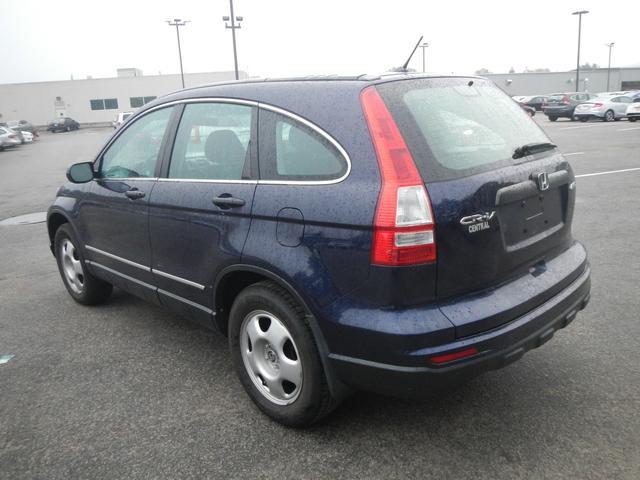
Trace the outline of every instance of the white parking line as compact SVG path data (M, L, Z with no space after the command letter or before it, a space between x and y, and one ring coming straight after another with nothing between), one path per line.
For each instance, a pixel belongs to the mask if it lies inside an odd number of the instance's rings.
M605 125L604 123L600 124L582 125L578 126L566 127L560 128L560 130L569 130L578 129L595 127Z
M636 130L640 130L640 127L634 127L630 128L619 129L616 131L625 131Z
M640 167L636 168L633 168L625 169L610 171L600 172L587 174L577 175L574 177L578 178L583 177L587 177L603 175L616 173L620 173L634 171L640 171Z
M582 155L586 152L572 152L570 153L564 153L563 156L571 156L578 155Z

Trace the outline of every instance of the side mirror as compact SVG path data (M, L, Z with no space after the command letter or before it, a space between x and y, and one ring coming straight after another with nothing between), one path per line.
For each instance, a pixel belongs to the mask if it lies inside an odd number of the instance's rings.
M73 165L69 167L67 171L66 176L69 181L73 183L86 183L90 181L94 178L93 166L93 162L81 162Z

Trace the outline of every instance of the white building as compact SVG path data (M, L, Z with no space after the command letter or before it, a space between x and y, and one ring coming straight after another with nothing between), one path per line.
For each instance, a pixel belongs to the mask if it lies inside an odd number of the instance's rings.
M563 72L551 72L488 74L482 75L490 79L511 96L520 95L537 95L568 92L576 91L575 81L576 73L575 70ZM609 91L632 90L640 90L640 68L611 68L609 76ZM580 69L580 85L578 90L596 93L607 91L607 79L608 73L606 68Z
M0 122L11 120L27 120L37 125L45 125L54 118L68 116L82 124L110 122L116 118L118 112L134 110L157 97L182 89L180 74L158 75L143 75L139 68L118 69L118 76L114 78L104 78L12 84L0 85ZM185 88L234 79L234 71L227 72L193 73L185 74ZM238 72L241 79L247 77L246 72Z

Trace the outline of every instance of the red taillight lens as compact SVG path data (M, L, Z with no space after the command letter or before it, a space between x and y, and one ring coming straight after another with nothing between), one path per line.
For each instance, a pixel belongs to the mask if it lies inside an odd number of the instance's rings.
M564 104L569 104L570 102L568 96L564 96L562 102Z
M601 103L597 103L593 104L593 107L597 107L599 108L603 106L603 104Z
M431 357L430 361L435 364L441 364L475 355L478 353L478 349L473 347L464 350L452 353L445 354L437 356Z
M402 136L394 120L376 89L372 86L363 90L360 98L376 153L382 180L382 185L378 199L374 223L374 234L372 246L372 264L392 266L412 265L432 262L436 260L436 252L433 215L429 198L425 186Z
M18 137L17 136L16 134L11 134L7 136L9 137L8 138L14 139Z

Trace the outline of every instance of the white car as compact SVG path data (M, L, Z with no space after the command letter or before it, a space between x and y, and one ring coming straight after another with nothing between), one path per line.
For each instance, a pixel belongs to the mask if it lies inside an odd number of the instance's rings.
M627 106L632 102L632 97L625 95L607 97L603 96L593 98L586 102L577 105L574 111L574 116L584 123L591 118L598 118L605 122L619 120L626 117Z
M627 117L630 122L634 122L640 118L640 96L639 98L634 99L632 103L628 105L626 112Z
M112 123L113 128L116 129L123 125L128 118L133 115L134 112L120 112L116 118Z
M31 132L25 131L21 131L23 138L25 143L32 143L34 138L34 136Z

